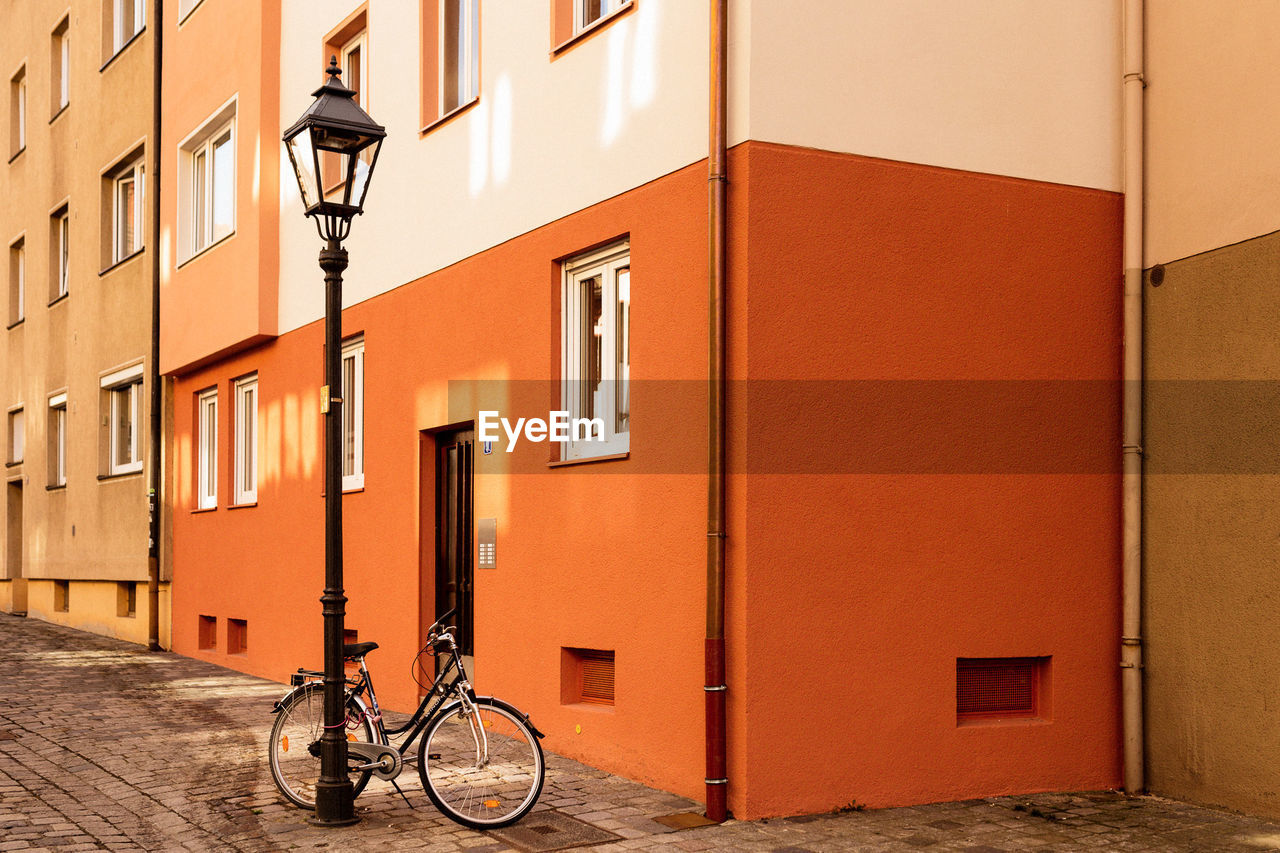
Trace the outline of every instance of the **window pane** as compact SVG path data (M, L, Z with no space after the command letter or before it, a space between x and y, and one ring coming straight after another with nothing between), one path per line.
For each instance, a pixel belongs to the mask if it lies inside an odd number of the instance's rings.
M114 454L113 460L116 467L128 465L132 460L133 419L131 385L115 389L111 392L112 396L112 411L114 430L113 444Z
M14 314L14 320L23 320L25 315L25 245L20 245L16 251L16 304Z
M68 293L69 277L69 214L64 214L59 220L59 243L60 249L59 272L59 283L58 296Z
M583 9L582 18L582 26L584 27L592 23L600 18L602 13L603 0L580 0Z
M348 477L356 472L356 432L355 425L356 407L355 402L356 372L356 359L354 353L343 358L342 395L342 415L343 443L342 474Z
M213 143L213 164L212 239L215 241L231 233L234 226L234 155L231 140L231 133L229 129Z
M10 431L11 435L10 460L14 462L22 461L24 457L25 440L24 413L21 409L10 414Z
M630 295L630 275L629 268L623 268L617 274L616 339L617 350L615 368L616 418L614 428L615 432L621 433L629 431L629 317Z
M603 410L603 368L602 353L603 323L602 277L595 276L581 282L581 294L582 326L581 330L582 354L581 395L579 417L594 418Z
M60 106L66 106L69 101L69 35L65 34L60 38Z
M17 106L18 114L18 148L20 149L26 146L25 136L26 126L26 83L25 78L18 84L18 102Z
M443 0L442 5L441 48L442 114L456 109L463 101L462 88L465 76L462 64L464 39L462 7L464 0Z
M205 208L206 210L207 156L203 150L195 155L193 163L192 183L193 191L193 250L198 251L206 245L207 237Z
M135 224L134 217L135 209L134 198L135 188L133 178L129 176L118 181L117 188L117 233L116 260L120 260L131 254L134 243L134 232Z
M66 419L67 413L65 408L59 408L55 410L56 470L55 485L64 485L66 481L66 463L65 459L66 447Z
M465 94L467 99L477 98L479 92L479 14L480 0L471 0L470 8L471 16L469 52L470 56L470 73L468 86Z
M362 79L363 73L361 46L357 44L348 50L344 56L344 82L347 87L356 93L354 98L355 102L363 107L367 106L363 96Z

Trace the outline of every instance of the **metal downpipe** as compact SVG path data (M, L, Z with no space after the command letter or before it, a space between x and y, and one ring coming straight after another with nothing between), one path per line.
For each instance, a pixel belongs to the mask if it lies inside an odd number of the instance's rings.
M1123 101L1124 149L1123 325L1122 470L1122 602L1121 671L1124 777L1125 792L1135 794L1144 791L1144 753L1142 615L1142 489L1143 299L1142 287L1144 214L1144 0L1125 0L1124 13Z
M705 659L706 785L707 818L722 823L727 817L727 765L725 628L725 539L726 325L725 300L727 279L726 268L726 93L727 32L728 0L710 0L709 197L709 371L708 514Z

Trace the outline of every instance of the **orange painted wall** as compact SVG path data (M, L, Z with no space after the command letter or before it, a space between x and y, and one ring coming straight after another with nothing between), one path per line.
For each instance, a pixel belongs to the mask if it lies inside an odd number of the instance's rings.
M747 553L731 570L746 574L746 647L737 646L736 743L731 805L741 815L825 810L856 802L878 806L1050 789L1094 789L1120 783L1118 684L1119 590L1118 417L1120 358L1120 197L1111 193L754 143L749 154L748 266L745 359L747 419L734 462L746 474ZM981 425L996 451L959 441L913 457L911 469L876 451L914 454L940 434L928 405L903 405L902 417L855 407L875 399L858 380L903 380L890 390L934 388L905 380L1052 380L1060 383L1007 383L1017 403L1023 390L1048 391L1054 423L1020 411L982 408L982 383L949 388L995 422ZM955 658L1047 656L1052 655L1052 709L1048 723L956 726ZM781 380L843 380L843 385L808 384L804 399L832 405L789 410L769 399ZM839 426L840 420L862 446L842 451Z
M162 218L162 325L160 370L167 373L185 369L203 359L257 342L276 333L278 257L280 0L233 0L227 3L201 4L179 24L177 0L165 0L165 17L161 212ZM237 96L235 234L178 267L179 143L233 96Z
M498 569L476 571L477 686L526 708L547 736L547 748L670 789L697 796L701 789L705 478L697 474L644 474L672 446L701 460L706 442L701 424L670 418L638 388L633 401L638 419L629 460L548 469L546 444L522 444L513 456L476 454L476 518L498 518ZM382 700L392 708L408 710L417 699L408 667L419 647L419 431L450 424L447 394L467 391L466 380L539 380L517 386L504 414L545 416L552 403L546 373L556 359L560 280L556 260L629 233L633 294L632 345L635 380L705 378L705 164L690 167L345 311L344 333L365 333L366 447L365 490L345 497L347 625L382 646L371 658ZM175 397L174 650L282 681L299 665L322 665L320 595L323 585L320 421L322 325L317 323L178 378ZM261 456L257 507L228 509L232 379L257 370ZM560 648L565 646L616 650L618 700L613 709L560 705ZM195 393L216 383L220 392L220 482L218 510L194 513L193 428ZM225 619L247 619L250 646L243 657L225 654ZM219 650L197 649L197 621L202 613L219 618Z
M796 474L784 453L802 454L812 413L750 401L770 381L852 379L1116 379L1119 371L1119 199L1112 194L749 142L730 153L730 323L729 641L730 805L737 817L819 811L856 801L874 806L1053 788L1097 788L1118 783L1118 485L1102 445L1118 432L1115 405L1065 404L1078 428L1053 438L1099 445L1067 474ZM705 413L692 396L677 413L649 381L706 377L706 165L702 162L346 310L344 333L364 332L366 352L366 489L345 497L348 625L383 646L372 658L383 699L399 710L415 701L406 669L419 644L419 431L451 424L494 389L483 380L511 379L503 414L542 415L552 404L548 381L558 363L559 259L626 234L632 240L634 427L629 460L548 470L546 445L522 444L515 454L477 455L475 516L498 518L498 569L476 571L477 685L531 711L551 750L698 799L703 795L702 649L705 564ZM180 377L176 388L174 650L275 679L321 662L322 514L319 414L321 329L318 323ZM1051 723L956 727L955 657L1053 655ZM257 507L227 510L231 379L256 369L259 376L262 463ZM195 392L217 383L222 395L220 508L193 514L192 422ZM560 704L560 647L615 649L618 703L612 710ZM217 615L223 644L226 617L249 620L249 650L243 657L196 649L197 615Z

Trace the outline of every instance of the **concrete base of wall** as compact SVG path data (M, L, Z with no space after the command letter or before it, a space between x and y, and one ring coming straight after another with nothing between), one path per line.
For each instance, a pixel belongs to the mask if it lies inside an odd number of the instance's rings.
M148 640L148 599L146 582L86 581L59 581L44 579L28 579L20 582L9 581L0 582L0 609L16 597L15 583L25 583L26 613L28 617L138 644L146 644ZM171 647L170 628L170 592L168 583L162 583L159 590L160 624L160 645L167 649ZM133 613L129 612L128 584L134 584ZM58 584L66 585L60 590Z

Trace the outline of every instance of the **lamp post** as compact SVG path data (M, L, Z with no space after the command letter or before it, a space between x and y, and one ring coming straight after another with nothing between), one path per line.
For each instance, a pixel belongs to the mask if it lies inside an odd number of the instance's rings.
M350 232L352 217L363 212L363 202L385 132L354 100L355 93L343 85L335 57L326 70L329 79L313 93L314 103L283 136L296 175L306 216L314 217L319 235L326 243L318 258L325 275L325 383L321 405L325 427L325 588L321 599L324 624L324 731L320 743L321 773L317 787L314 823L329 826L356 823L353 786L347 772L347 742L345 736L343 629L346 599L343 587L341 445L342 438L341 347L342 273L347 265L347 253L340 245Z

